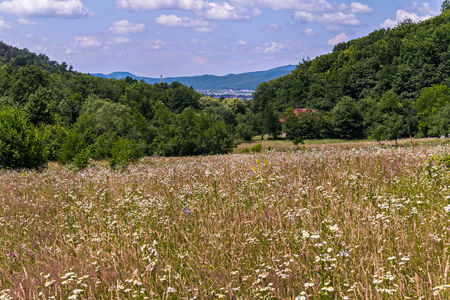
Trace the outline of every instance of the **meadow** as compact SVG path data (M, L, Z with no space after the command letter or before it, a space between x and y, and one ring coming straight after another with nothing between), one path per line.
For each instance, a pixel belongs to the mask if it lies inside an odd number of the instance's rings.
M146 158L122 172L115 172L100 163L80 172L53 163L43 171L0 171L0 299L320 299L450 299L449 259L450 239L450 175L447 164L437 164L433 157L450 152L450 146L442 144L425 144L414 147L382 147L374 145L353 148L345 147L313 147L302 150L266 151L257 154L170 158Z

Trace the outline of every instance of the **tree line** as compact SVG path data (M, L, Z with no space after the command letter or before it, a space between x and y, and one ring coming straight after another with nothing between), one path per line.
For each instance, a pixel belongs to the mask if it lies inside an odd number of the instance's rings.
M67 64L57 64L44 55L38 55L0 43L0 168L38 168L44 166L50 160L82 166L90 159L108 159L113 166L128 162L146 155L175 156L221 154L228 153L237 145L239 138L232 122L225 122L226 112L211 110L202 111L202 96L191 87L187 87L177 82L150 84L129 78L119 80L99 78L73 71Z

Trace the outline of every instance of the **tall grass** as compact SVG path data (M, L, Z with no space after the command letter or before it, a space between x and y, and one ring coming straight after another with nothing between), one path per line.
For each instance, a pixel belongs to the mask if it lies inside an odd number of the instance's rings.
M0 172L0 299L307 299L450 299L449 259L450 239L450 173L443 167L430 165L426 160L432 155L450 152L450 146L422 146L414 148L385 149L377 147L354 149L332 148L314 148L307 151L265 152L255 155L238 155L184 158L149 158L123 172L116 172L100 165L80 172L73 172L64 167L54 166L43 172L7 171Z

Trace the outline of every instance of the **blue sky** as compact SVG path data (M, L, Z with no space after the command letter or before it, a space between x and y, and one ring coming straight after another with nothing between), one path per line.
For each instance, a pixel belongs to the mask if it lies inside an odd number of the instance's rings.
M65 61L79 71L94 73L109 73L115 71L128 71L137 75L151 77L187 76L205 74L221 75L263 70L289 64L296 64L308 56L312 58L331 51L333 44L362 36L382 27L391 27L407 18L417 22L439 14L442 1L432 0L427 2L378 0L379 1L357 0L352 1L340 0L334 2L322 0L118 0L0 0L0 37L4 42L20 48L27 48L34 52L47 54L50 58L59 62Z

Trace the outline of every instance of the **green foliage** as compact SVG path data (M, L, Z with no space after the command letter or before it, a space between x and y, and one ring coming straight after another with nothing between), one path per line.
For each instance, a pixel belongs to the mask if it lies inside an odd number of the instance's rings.
M383 140L395 140L397 146L397 140L401 137L403 133L404 123L404 117L400 115L396 114L392 114L390 115L386 114L383 118L383 122L378 124L373 131L372 137L378 141Z
M266 105L265 109L262 114L263 122L263 127L265 132L273 136L274 140L275 139L281 134L282 125L280 121L279 122L279 117L278 115L273 109L271 105Z
M139 151L138 147L134 141L127 140L125 139L119 138L115 143L111 150L111 158L108 162L110 167L115 170L123 170L127 168L130 164L137 161L142 155Z
M333 131L336 136L342 138L356 138L362 136L362 123L363 121L361 113L357 109L355 101L351 97L346 96L341 99L333 109L331 113L331 118L330 123Z
M76 170L81 170L86 169L89 165L89 161L91 152L89 147L84 149L83 149L76 153L72 160L71 165L71 167L75 169Z
M27 122L25 115L17 109L5 106L0 106L0 169L9 168L13 168L38 169L44 167L47 163L48 151L39 131L35 129L33 125Z
M58 154L61 150L61 146L65 139L68 134L68 128L64 126L63 121L59 118L57 118L54 125L45 124L41 124L39 130L42 136L42 140L44 144L48 149L48 160L54 161L58 159Z
M434 115L438 113L441 109L444 106L450 102L450 89L445 85L442 84L438 85L433 85L429 87L422 89L419 97L414 103L414 107L417 111L417 114L420 119L419 125L419 129L425 134L427 134L429 129L430 123L434 118Z
M241 149L240 153L245 154L246 153L250 153L250 149L247 147L242 149Z
M230 152L237 144L238 137L235 133L234 129L231 125L227 125L220 121L217 121L217 116L204 113L191 108L185 110L177 116L164 107L157 109L156 117L153 121L154 128L156 128L156 135L151 145L151 152L156 155L169 156L201 155L206 154L225 154Z
M445 135L449 135L450 133L450 103L443 107L435 114L434 115L429 124L429 126L428 135L433 137Z
M299 137L295 137L297 138L294 138L293 143L295 145L304 144L304 142L303 138Z
M252 126L244 123L239 123L236 127L236 131L238 134L240 138L241 138L245 141L251 141L255 133Z
M450 1L448 0L444 0L441 6L441 12L444 12L448 10L449 8L450 10Z
M258 144L252 147L251 148L250 150L253 152L261 152L262 150L262 144Z
M68 133L62 144L59 152L57 155L57 159L60 164L67 164L72 163L75 157L81 153L85 153L89 147L89 145L84 135L75 129L71 129ZM79 156L83 158L83 155Z

